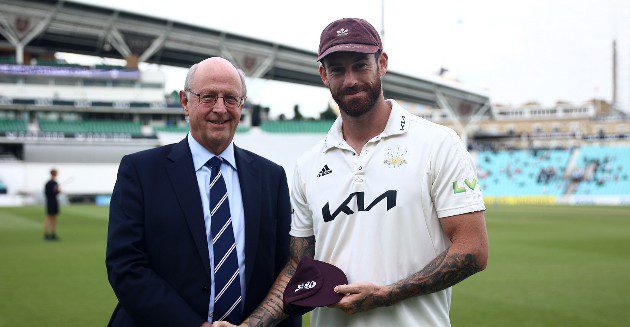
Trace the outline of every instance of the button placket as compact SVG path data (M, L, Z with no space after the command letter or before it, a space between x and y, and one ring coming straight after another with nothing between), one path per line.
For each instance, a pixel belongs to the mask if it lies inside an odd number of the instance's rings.
M362 150L361 154L362 155L357 158L358 159L357 163L355 167L355 174L358 175L364 175L367 168L367 164L371 159L375 145L376 144L372 142L368 142L364 147Z

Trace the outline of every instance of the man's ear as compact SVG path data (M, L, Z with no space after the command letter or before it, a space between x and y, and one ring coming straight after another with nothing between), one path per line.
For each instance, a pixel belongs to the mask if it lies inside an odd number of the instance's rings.
M241 112L244 108L247 98L248 97L244 96L242 102L240 106L240 107Z
M329 81L327 76L326 73L324 66L321 62L319 65L319 70L320 76L325 86L329 87Z
M379 69L379 73L380 77L383 77L387 71L388 63L388 57L387 53L383 52L382 52L377 60L378 61Z
M179 96L180 102L184 112L185 116L187 116L189 115L188 110L188 99L185 91L179 91Z

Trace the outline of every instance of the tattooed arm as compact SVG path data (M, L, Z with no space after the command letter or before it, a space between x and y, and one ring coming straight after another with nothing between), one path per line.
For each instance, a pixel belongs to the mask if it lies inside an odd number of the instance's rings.
M284 290L289 281L294 274L300 260L304 257L314 258L315 250L315 236L309 237L291 237L290 242L290 256L289 261L283 269L272 286L270 291L261 304L243 323L242 325L250 327L257 326L273 326L282 320L287 317L282 311L283 305L282 299Z
M408 277L393 284L385 286L379 286L368 283L359 283L347 285L341 285L335 288L335 292L347 294L336 306L349 314L371 309L376 307L389 306L411 297L428 294L445 289L486 268L488 253L487 236L483 212L474 212L440 219L442 228L451 241L452 245L439 255L420 271Z

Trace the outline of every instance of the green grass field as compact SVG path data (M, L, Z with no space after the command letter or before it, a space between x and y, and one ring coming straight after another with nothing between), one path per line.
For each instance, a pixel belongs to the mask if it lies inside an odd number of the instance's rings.
M490 256L488 269L454 287L451 314L453 326L628 326L630 318L630 207L515 206L511 207L492 207L486 212L490 241ZM81 206L63 207L59 225L60 242L43 242L42 235L43 208L38 207L0 208L0 326L105 326L115 304L115 297L107 282L104 263L108 208Z

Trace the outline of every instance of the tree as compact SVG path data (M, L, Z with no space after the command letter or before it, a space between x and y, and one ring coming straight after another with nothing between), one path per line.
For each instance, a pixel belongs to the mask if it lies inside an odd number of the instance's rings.
M334 120L338 117L337 116L335 112L331 106L329 104L326 110L320 113L319 119L322 120Z
M297 121L299 121L304 120L304 116L300 113L299 109L299 105L297 104L295 104L293 109L294 113L292 120Z
M557 100L555 106L558 107L573 107L573 104L568 101L564 100Z
M537 101L533 100L534 101L529 101L523 104L524 107L529 107L531 106L536 107L540 107L541 105L541 103Z

